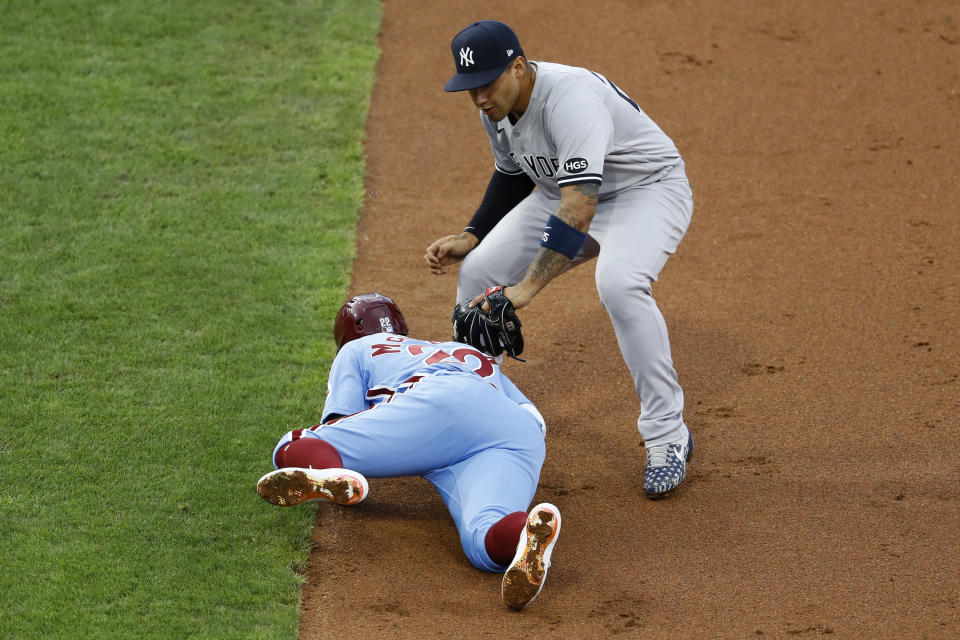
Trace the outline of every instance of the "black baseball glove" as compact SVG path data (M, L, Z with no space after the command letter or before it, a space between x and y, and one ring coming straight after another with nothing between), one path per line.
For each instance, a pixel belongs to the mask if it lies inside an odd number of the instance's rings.
M490 312L482 312L482 304L471 308L464 304L455 306L452 317L454 340L468 344L492 356L498 356L505 352L509 356L518 360L524 346L520 320L512 303L502 292L503 286L489 287L485 293L485 299L490 307Z

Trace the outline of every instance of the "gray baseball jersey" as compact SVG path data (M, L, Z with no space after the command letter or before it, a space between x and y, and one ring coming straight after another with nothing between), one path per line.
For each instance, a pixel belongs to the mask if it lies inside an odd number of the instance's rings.
M599 184L601 201L627 188L655 182L681 162L680 154L671 139L640 108L626 93L602 75L586 69L553 63L530 61L538 73L527 110L514 126L507 117L497 123L480 114L490 140L497 170L511 175L525 172L550 199L560 199L560 187L586 183Z

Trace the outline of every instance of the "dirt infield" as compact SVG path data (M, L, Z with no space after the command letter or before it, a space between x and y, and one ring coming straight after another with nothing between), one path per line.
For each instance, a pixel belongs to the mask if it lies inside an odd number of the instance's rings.
M418 336L447 339L456 276L431 277L421 259L425 246L440 235L462 229L493 170L489 147L469 98L441 91L452 70L449 38L473 19L499 18L513 25L529 57L589 67L609 76L666 130L684 154L696 199L692 228L653 289L668 324L696 448L683 489L667 501L648 501L642 491L643 448L635 429L637 401L587 265L555 281L524 312L527 364L508 362L505 370L537 404L548 421L547 456L536 501L551 501L562 509L564 525L545 590L524 613L511 612L499 600L499 577L470 567L441 500L422 478L371 481L371 498L353 510L321 505L302 609L301 638L755 638L759 637L956 638L960 636L960 80L960 3L955 0L657 1L432 3L386 0L378 71L368 124L367 197L361 216L351 292L378 290L395 298Z

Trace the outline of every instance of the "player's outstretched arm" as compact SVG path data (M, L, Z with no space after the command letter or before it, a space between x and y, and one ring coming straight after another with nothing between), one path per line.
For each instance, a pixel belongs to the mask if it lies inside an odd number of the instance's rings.
M526 306L538 292L544 288L577 254L582 246L596 210L599 197L599 185L591 183L561 187L561 201L544 231L544 240L529 266L523 279L516 285L505 288L502 292L512 301L515 310ZM482 294L471 300L469 307L485 302ZM486 303L483 308L487 310Z
M439 238L426 248L424 259L431 271L436 275L441 275L445 273L444 267L463 260L467 254L479 244L479 239L467 230L458 235L450 235Z

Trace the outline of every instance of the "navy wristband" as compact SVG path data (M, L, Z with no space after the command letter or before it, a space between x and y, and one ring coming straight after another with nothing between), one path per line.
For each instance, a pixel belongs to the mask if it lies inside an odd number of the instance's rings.
M560 253L572 260L577 256L587 239L587 234L571 226L558 217L551 215L541 237L540 246L547 248Z

